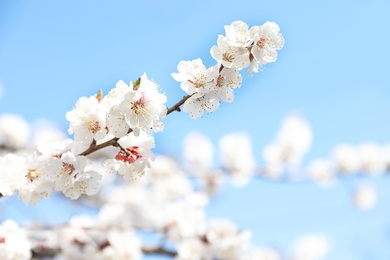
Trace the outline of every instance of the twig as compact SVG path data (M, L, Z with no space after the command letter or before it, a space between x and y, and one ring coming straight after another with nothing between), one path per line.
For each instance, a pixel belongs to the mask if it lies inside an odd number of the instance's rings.
M173 112L173 111L177 111L180 112L181 110L180 111L180 106L184 104L191 96L195 94L196 93L182 97L184 98L178 102L170 108L167 111L167 115Z
M78 155L82 156L86 156L96 151L109 146L117 146L118 143L116 142L120 139L115 137L105 142L98 145L96 145L96 141L94 140L91 144L89 148L83 152Z
M32 249L32 254L33 258L37 258L41 259L46 258L53 258L61 252L61 249L57 248L58 249L43 248L41 249ZM141 251L145 254L153 254L169 256L174 257L177 255L177 252L173 251L160 247L146 246L142 246Z
M149 247L143 246L142 248L142 252L145 254L155 254L162 255L171 256L173 257L177 255L177 252L173 251L160 247Z

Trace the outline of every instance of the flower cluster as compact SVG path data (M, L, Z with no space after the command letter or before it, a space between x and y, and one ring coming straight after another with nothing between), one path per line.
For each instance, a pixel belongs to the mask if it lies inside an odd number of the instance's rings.
M309 124L304 119L296 115L292 114L285 117L274 141L265 146L263 152L263 156L267 166L265 170L271 176L279 176L284 173L284 168L288 168L292 166L296 166L300 164L304 156L311 146L312 138L312 132Z
M9 196L17 192L25 203L36 204L40 199L47 198L57 191L72 199L76 199L83 195L93 195L97 193L103 180L110 173L116 173L128 181L136 179L150 170L154 155L152 150L155 146L153 133L162 131L164 127L163 118L174 110L180 111L180 105L193 118L201 117L204 111L211 112L218 108L221 101L230 102L234 100L233 89L239 88L242 83L241 69L250 66L249 72L258 71L258 65L276 61L277 51L282 48L284 40L276 23L267 22L263 25L250 28L243 21L237 21L225 27L226 36L219 36L218 45L211 48L211 54L218 64L207 69L200 58L192 61L181 61L178 66L178 73L172 73L173 78L180 82L180 87L188 94L171 108L166 108L167 97L159 91L159 86L144 74L135 81L128 84L120 80L105 96L100 90L96 95L79 98L72 110L66 113L66 118L70 123L68 133L74 136L74 140L48 132L39 138L42 142L29 142L33 145L26 150L31 133L28 123L19 117L11 115L1 115L0 120L0 150L13 151L0 158L0 169L2 173L0 181L0 196ZM247 155L251 145L241 145L242 149L238 149L236 156L248 159L249 166L245 167L248 163L229 165L229 170L233 170L239 175L249 175L253 168L252 159ZM111 147L104 154L100 150ZM95 163L98 157L104 162ZM189 153L189 157L198 155ZM207 163L200 167L207 168ZM195 160L205 160L201 157Z
M119 138L127 134L130 129L138 136L141 130L149 134L151 129L157 132L163 131L163 125L162 120L166 115L166 108L165 104L167 100L166 96L160 93L157 84L147 78L146 74L144 74L135 82L128 87L122 81L118 82L116 89L112 90L106 97L107 100L102 100L103 105L107 107L108 112L106 116L107 122L108 132Z
M49 156L43 154L39 155L35 153L28 156L19 156L12 153L0 158L0 163L2 167L2 180L0 188L1 195L9 196L18 191L20 196L24 202L34 205L38 203L39 199L50 197L54 190L61 192L66 196L72 199L78 199L82 194L93 195L98 191L99 185L98 181L101 179L101 174L89 168L87 160L84 156L76 156L69 151L59 154L53 154Z
M112 186L108 193L99 198L100 209L95 217L87 216L73 216L68 223L50 228L45 225L34 224L19 228L15 223L6 221L0 225L0 255L5 259L30 259L32 254L37 258L44 257L58 259L142 259L143 255L152 254L160 254L179 260L206 259L240 259L244 260L261 259L283 259L282 255L286 254L290 256L312 254L312 250L305 248L305 243L321 248L321 244L306 239L304 243L299 243L299 247L291 252L281 252L273 248L254 245L251 240L251 233L238 227L235 223L223 218L207 219L205 208L210 200L202 190L195 190L190 179L186 176L178 163L171 158L164 156L158 156L152 164L150 172L138 181ZM154 234L159 242L153 243L154 238L146 242L138 230L145 230L150 234ZM324 254L327 248L323 247L320 254ZM290 259L306 259L294 257Z
M66 114L66 118L70 121L69 133L74 135L74 140L60 138L60 141L50 141L40 144L31 150L19 154L9 153L0 158L0 164L2 172L0 188L0 193L4 196L9 196L17 192L26 203L34 204L38 203L39 199L48 198L55 191L61 192L66 196L72 199L78 199L82 194L89 195L96 194L100 186L100 181L105 172L114 172L129 180L144 173L154 156L151 150L154 146L154 138L150 134L150 130L161 131L163 127L162 120L166 114L167 109L164 104L166 100L165 95L159 93L157 85L144 75L129 86L122 81L118 82L115 88L103 97L101 92L94 96L80 98L73 109ZM27 129L26 123L16 117L4 116L3 121L11 121L1 131L2 135L7 136L13 142L4 144L13 149L27 142L12 139L12 132L7 129L15 126L19 129ZM109 153L106 162L98 167L94 167L91 159L85 156L99 149L99 145L104 148L110 145L118 147L114 153ZM20 134L26 139L27 134ZM23 123L23 127L18 126Z
M241 21L237 21L225 27L226 36L219 35L217 45L211 48L211 55L219 63L207 69L200 58L190 61L181 61L177 68L179 73L172 73L172 77L177 81L181 83L181 88L188 94L188 98L184 104L183 111L188 113L193 118L197 118L202 116L204 112L213 112L220 106L220 100L226 102L232 102L234 98L233 89L241 87L242 81L242 77L239 71L249 66L248 74L259 71L259 67L263 66L268 63L276 61L277 57L277 50L280 50L284 44L284 39L281 33L278 25L272 22L267 22L260 26L254 26L249 29L247 24Z
M260 26L254 26L249 29L247 24L241 21L235 21L229 26L225 26L226 36L219 35L217 45L212 47L211 52L212 57L224 66L230 68L236 68L241 69L250 66L248 73L257 72L259 71L259 67L271 62L275 62L277 58L277 50L280 50L284 44L284 39L280 32L279 26L273 22L267 22Z
M120 138L132 131L138 136L141 131L149 133L151 129L157 132L162 131L163 127L162 119L166 116L166 108L164 104L167 101L166 96L160 93L157 85L144 74L135 82L131 82L129 86L121 80L115 86L104 98L100 92L95 96L89 98L83 97L78 100L74 109L66 114L66 118L70 121L69 133L75 135L75 141L86 144L90 144L92 140L99 141L103 140L109 136Z

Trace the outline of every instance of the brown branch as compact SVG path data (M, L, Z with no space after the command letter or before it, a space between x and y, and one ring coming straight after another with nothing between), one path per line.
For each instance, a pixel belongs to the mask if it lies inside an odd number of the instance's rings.
M143 246L142 249L141 249L144 254L156 254L168 256L172 256L173 257L177 255L177 252L166 249L162 247L149 247Z
M167 115L173 112L173 111L177 111L180 112L181 110L180 111L180 106L184 104L191 96L195 94L196 93L189 95L185 96L178 102L170 108L167 111Z
M141 249L142 253L146 255L149 254L153 254L169 256L174 257L177 255L177 252L163 248L163 247L146 246L142 246ZM45 248L42 248L38 249L32 249L32 257L35 258L41 259L46 258L53 258L61 252L61 249L57 248L55 249Z
M118 140L121 139L116 137L98 145L96 145L96 140L93 140L89 148L83 152L78 155L82 156L86 156L96 151L104 148L110 146L118 147L122 150L127 153L125 149L118 143ZM130 128L127 133L128 134L134 131Z
M33 249L31 250L32 254L32 259L42 259L53 258L61 252L61 250L59 249L42 248L40 249Z
M116 146L118 145L117 141L120 139L115 137L105 142L98 145L96 145L96 141L94 140L91 144L89 148L83 152L78 155L82 156L86 156L96 151L106 147L112 146Z

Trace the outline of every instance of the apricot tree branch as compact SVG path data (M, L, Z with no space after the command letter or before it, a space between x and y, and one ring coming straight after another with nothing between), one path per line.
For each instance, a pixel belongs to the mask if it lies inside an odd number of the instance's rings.
M182 99L170 108L167 111L167 115L173 112L173 111L177 111L180 112L181 110L180 111L180 106L184 104L192 95L195 95L193 94L185 96Z

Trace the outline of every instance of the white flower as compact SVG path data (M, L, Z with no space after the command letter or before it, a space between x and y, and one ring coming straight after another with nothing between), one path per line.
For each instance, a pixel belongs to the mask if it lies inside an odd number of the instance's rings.
M242 185L248 182L250 177L253 175L256 167L256 163L253 154L252 148L252 144L249 136L243 133L234 133L226 135L221 139L219 144L220 148L221 158L224 166L232 175L236 184Z
M126 119L125 113L121 111L119 107L113 107L107 114L106 122L110 133L116 137L120 138L121 137L125 135L129 132L130 127Z
M183 149L184 157L192 166L203 168L207 168L211 166L213 160L214 152L214 148L211 142L206 136L199 132L190 132L186 137L183 142Z
M121 137L128 132L130 128L134 131L135 135L138 135L141 130L149 133L152 128L156 133L163 130L162 120L165 116L167 111L165 104L167 100L165 95L159 93L158 86L147 78L146 74L141 76L140 80L132 84L132 90L127 91L123 97L123 101L111 108L107 116L107 124L110 132L114 134L117 137Z
M179 162L172 158L167 156L162 155L158 155L152 163L151 168L148 175L150 175L150 181L164 181L167 179L178 176L183 177L186 179L186 173L180 168L179 163Z
M62 164L59 158L42 156L37 156L35 153L27 157L27 162L26 160L25 167L26 167L23 180L19 188L19 195L25 203L29 203L32 205L36 205L40 199L42 199L50 197L55 187L55 183L60 173L62 166Z
M78 228L82 228L91 229L95 228L97 223L96 219L89 215L74 215L68 221L70 226Z
M241 69L249 66L250 62L249 52L248 48L231 46L225 37L221 35L218 36L217 46L213 46L210 51L212 56L217 62L221 63L224 67L231 68L236 68Z
M210 85L206 87L210 92L214 92L217 96L225 102L231 102L234 100L234 96L233 91L231 88L239 88L241 85L242 81L242 77L241 75L236 68L225 68L225 66L220 72L221 65L219 64L215 66L216 70L220 71L218 74L214 74L217 76L213 79L213 85Z
M212 260L213 256L210 251L207 244L199 238L195 237L190 237L192 238L183 239L178 242L178 254L175 259L178 260L190 260L195 259Z
M29 240L25 231L19 227L14 221L10 220L5 220L0 226L0 258L6 260L16 260L31 259L31 244Z
M386 169L386 158L384 150L376 144L369 142L365 143L360 144L357 148L357 152L360 160L361 171L362 171L369 174L382 174Z
M75 199L79 198L82 194L85 194L89 196L95 195L98 191L100 186L99 182L102 177L98 172L86 169L85 171L76 175L74 179L74 183L73 187L70 187L63 191L64 195L74 200Z
M220 103L218 96L214 93L211 92L206 95L200 95L196 94L192 95L189 99L185 101L183 108L183 112L188 113L189 113L190 117L194 119L195 119L202 116L204 111L211 112L215 111L218 107L219 107Z
M38 125L38 129L34 131L33 140L34 147L38 147L43 146L54 143L61 142L67 139L67 136L65 132L51 125L44 122Z
M171 158L164 156L158 156L151 164L150 170L145 177L145 185L153 189L153 192L155 195L157 203L161 204L184 196L192 191L192 187L191 183L187 177L185 173L179 166L177 162Z
M107 237L108 246L103 249L102 252L104 259L110 259L123 260L134 259L134 260L142 258L141 246L141 242L137 236L136 236L130 231L112 230L108 232Z
M268 162L264 167L262 170L261 174L266 177L273 179L276 179L281 178L284 172L284 168L281 164L277 163L272 163Z
M0 145L8 146L12 148L20 148L27 145L30 135L30 125L21 117L17 115L9 114L2 114L0 117Z
M116 202L109 201L109 202L104 204L100 209L98 219L99 226L106 227L121 227L126 228L130 227L133 223L131 217L131 212L128 211L126 207L121 203L123 202L114 201ZM113 191L115 192L118 190L116 189ZM124 195L123 193L120 195ZM111 194L110 195L112 198Z
M306 235L299 238L294 242L293 246L292 259L295 260L317 260L324 259L329 250L330 245L328 239L321 235Z
M63 153L72 149L74 144L73 140L69 139L65 139L65 140L55 142L55 141L50 142L46 143L40 143L37 149L42 155L47 156L61 157Z
M244 231L240 231L231 221L225 220L220 219L218 220L211 220L207 228L206 235L207 240L210 244L213 255L215 255L217 259L228 259L232 260L241 258L249 248L249 243L251 236L250 232Z
M108 168L110 172L114 172L119 174L125 179L129 181L135 179L140 176L144 174L146 169L150 167L150 162L155 158L151 150L155 146L153 137L141 131L139 136L135 136L134 133L127 134L127 135L119 139L118 142L125 150L120 150L114 159L106 160L104 164Z
M277 24L273 22L267 22L260 26L253 26L251 29L251 34L257 39L251 50L251 54L252 54L258 63L265 64L271 62L275 62L277 58L277 50L279 50L283 47L284 43L284 39Z
M102 259L100 254L99 247L98 243L86 232L86 230L71 226L65 226L61 231L59 244L61 249L56 258L60 260L75 259L94 259L98 260Z
M181 200L174 201L166 206L162 216L163 216L165 224L165 228L167 228L167 235L169 239L176 242L186 238L203 235L205 231L205 213L204 208L207 202L206 197L202 194L196 193L192 193L187 196Z
M236 21L231 24L232 25L227 25L225 26L226 40L229 45L236 47L249 47L253 42L253 35L248 29L248 25L245 23L241 21Z
M66 113L66 119L70 121L69 134L74 134L75 141L85 144L90 144L94 138L97 141L105 137L107 131L105 119L106 119L106 112L103 106L101 106L100 99L96 96L92 96L88 98L82 96L77 102L74 109Z
M373 209L377 202L377 193L375 189L371 186L366 184L365 185L361 185L355 189L353 196L353 202L355 206L362 210L368 210Z
M76 199L80 197L81 194L92 195L97 193L99 186L98 182L101 178L100 174L87 168L87 161L86 157L82 156L75 156L70 152L66 152L61 156L62 166L60 174L56 182L56 186L57 190L63 192L65 196L66 196L72 199Z
M125 94L131 90L131 88L125 83L121 80L116 83L116 87L110 90L108 94L106 96L105 95L101 101L101 105L104 106L106 111L109 111L113 106L117 105L123 101L123 98Z
M9 154L3 157L0 157L0 172L1 170L0 179L0 193L4 196L9 196L18 191L20 196L25 203L29 203L34 206L40 199L49 197L54 189L54 184L59 175L61 167L61 163L59 159L51 156L38 156L34 153L27 157L18 156L13 154Z
M359 155L357 149L347 144L340 144L333 149L332 154L333 159L339 170L344 173L356 173L360 168L360 164Z
M0 193L4 196L10 196L17 192L25 174L24 169L25 171L25 165L26 161L25 157L9 153L3 157L0 157Z
M176 81L181 82L180 86L189 96L195 93L199 93L201 95L206 93L205 88L210 85L213 79L218 75L218 71L213 67L206 69L205 65L203 65L202 61L199 57L198 59L190 61L182 61L179 63L177 68L179 73L171 73L172 76Z
M286 151L290 151L293 155L292 157L294 157L299 161L308 150L310 147L312 140L312 134L310 126L303 118L294 115L290 115L283 120L282 127L279 132L277 138L276 142L283 147Z
M280 129L277 134L276 140L272 143L266 146L265 150L263 152L265 159L268 163L279 164L287 163L288 164L299 164L301 161L304 155L308 150L311 144L312 138L312 133L309 125L301 118L297 116L293 115L289 115L283 120L282 125Z
M333 163L329 160L322 159L318 159L311 162L308 167L308 171L310 176L313 180L319 184L323 185L327 185L331 184L332 180L334 180L336 174L335 171Z

